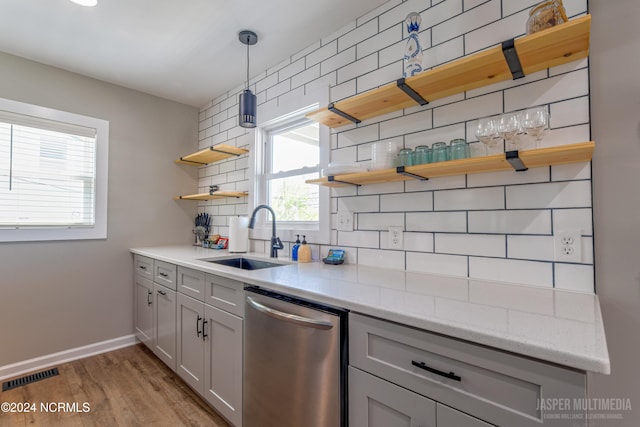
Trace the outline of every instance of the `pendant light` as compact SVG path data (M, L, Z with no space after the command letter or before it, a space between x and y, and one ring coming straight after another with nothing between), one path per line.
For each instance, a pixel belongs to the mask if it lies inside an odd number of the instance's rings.
M253 94L249 88L249 46L257 43L258 38L256 32L245 30L239 33L239 40L247 46L247 88L239 95L239 126L246 128L252 128L256 127L257 121L257 99L255 94Z

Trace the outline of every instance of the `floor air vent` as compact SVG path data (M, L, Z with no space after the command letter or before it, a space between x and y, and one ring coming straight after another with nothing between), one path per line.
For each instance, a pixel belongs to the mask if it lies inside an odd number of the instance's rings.
M44 371L28 375L23 377L8 381L3 383L2 388L2 392L7 391L16 388L51 377L59 375L58 368L53 368Z

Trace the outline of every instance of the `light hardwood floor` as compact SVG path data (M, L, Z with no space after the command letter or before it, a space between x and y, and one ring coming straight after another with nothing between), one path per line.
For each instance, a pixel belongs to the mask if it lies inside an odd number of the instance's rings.
M127 426L196 426L229 427L227 423L198 397L181 379L142 345L133 346L64 364L58 366L60 375L0 393L0 402L36 403L36 412L11 413L0 412L0 426ZM48 405L59 402L77 405L79 412L47 412L41 410L41 403ZM89 406L89 412L82 412L85 401Z

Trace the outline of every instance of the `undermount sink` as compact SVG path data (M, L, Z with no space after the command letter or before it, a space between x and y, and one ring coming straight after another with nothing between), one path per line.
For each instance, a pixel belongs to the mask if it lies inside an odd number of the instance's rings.
M276 267L285 265L287 264L277 263L261 260L252 259L248 258L238 257L237 258L215 259L203 259L203 261L224 265L245 270L256 270L260 269Z

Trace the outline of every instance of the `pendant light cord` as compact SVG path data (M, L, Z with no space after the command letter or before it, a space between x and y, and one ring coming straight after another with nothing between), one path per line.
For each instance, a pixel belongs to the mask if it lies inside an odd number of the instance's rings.
M250 37L248 34L247 39L247 78L247 91L249 88L249 47Z

